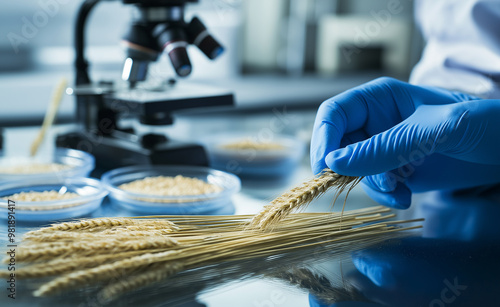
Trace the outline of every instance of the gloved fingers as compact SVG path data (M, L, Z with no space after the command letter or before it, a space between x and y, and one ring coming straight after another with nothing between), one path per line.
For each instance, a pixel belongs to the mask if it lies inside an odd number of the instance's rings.
M429 156L415 164L415 162L406 165L396 170L392 171L394 178L398 181L402 181L414 192L423 192L433 190L452 190L476 187L498 183L500 182L500 165L492 165L469 162L449 157L448 156L436 153Z
M368 136L385 130L400 122L402 117L400 113L401 109L409 109L405 113L412 114L414 106L410 95L404 94L404 87L408 87L408 84L389 78L380 78L345 92L323 102L318 110L314 125L311 143L311 164L314 173L318 173L326 167L324 160L328 153L339 148L342 140L346 133L351 133L363 129ZM405 107L398 106L398 104L405 105Z
M332 123L321 125L314 130L311 142L310 154L312 170L314 174L319 174L323 169L327 168L324 157L330 151L339 148L340 142L341 137L343 133L341 128L336 125Z
M413 192L424 192L432 190L453 190L471 188L495 184L500 182L500 165L490 165L474 163L456 159L440 154L436 153L422 159L402 166L397 169L379 174L365 177L362 182L366 187L378 192L382 192L386 193L394 191L398 183L403 183Z
M387 193L387 192L391 192L394 191L397 185L397 181L392 177L392 173L388 172L383 173L364 177L362 181L364 184L368 186L374 190Z
M370 136L363 130L357 130L355 131L350 133L346 133L342 139L341 140L340 144L340 148L342 148L354 143L368 139Z
M451 116L456 118L454 120L455 125L454 129L447 135L446 146L439 151L451 157L471 162L486 164L500 165L500 146L496 145L500 142L500 125L499 121L500 115L500 100L480 100L455 104L450 109Z
M426 105L420 106L411 116L399 124L364 141L355 143L329 153L325 160L327 166L339 174L354 176L364 176L377 174L396 169L405 165L419 162L435 152L441 152L457 146L457 126L468 111L463 102L459 104L434 106Z
M403 183L398 183L393 191L389 192L381 192L380 190L372 188L371 186L362 181L361 184L364 190L372 199L381 204L392 208L401 209L406 209L410 207L411 203L411 192L409 188Z
M311 143L311 164L314 172L318 173L328 165L324 160L327 154L348 143L342 140L346 134L350 134L360 130L368 136L373 136L383 132L411 117L422 107L426 104L432 107L445 106L447 107L439 110L446 112L443 114L438 112L429 117L425 115L420 121L425 123L429 122L439 129L450 128L451 126L438 127L442 123L453 123L454 118L442 119L450 112L446 110L448 105L463 101L467 101L478 98L471 96L430 87L423 87L415 86L390 78L380 78L373 81L343 93L323 102L318 111L315 121ZM389 169L384 166L377 171L370 174L380 173ZM394 168L402 164L398 162ZM359 140L360 133L355 139Z

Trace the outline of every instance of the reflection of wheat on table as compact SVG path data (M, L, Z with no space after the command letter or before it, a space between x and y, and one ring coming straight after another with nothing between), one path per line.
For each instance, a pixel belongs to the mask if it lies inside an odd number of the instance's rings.
M56 294L62 291L81 288L90 285L102 285L99 295L102 302L111 301L124 294L166 279L182 271L233 261L260 259L271 256L288 255L293 252L313 250L318 247L328 250L348 246L360 246L369 242L376 242L402 231L417 228L421 226L402 227L397 225L414 221L388 221L396 215L390 213L390 209L380 206L348 211L341 213L298 213L290 214L290 210L295 209L313 199L333 186L348 190L358 179L342 178L335 174L326 174L283 195L277 200L288 198L294 200L293 205L277 211L269 210L267 214L254 216L247 215L233 216L159 216L128 218L104 218L57 224L27 233L16 257L16 261L24 266L16 268L16 278L35 278L51 276L56 278L40 286L34 293L36 297ZM271 225L271 231L252 230L252 225ZM0 277L7 277L10 272L2 271ZM282 205L283 201L276 201L272 204ZM269 221L255 224L256 220Z
M266 277L282 280L293 286L296 286L306 291L324 303L330 305L339 302L352 302L350 301L361 302L366 301L366 299L352 284L345 284L345 280L342 280L342 285L336 285L335 280L331 280L325 276L306 267L293 267L278 271L266 275Z

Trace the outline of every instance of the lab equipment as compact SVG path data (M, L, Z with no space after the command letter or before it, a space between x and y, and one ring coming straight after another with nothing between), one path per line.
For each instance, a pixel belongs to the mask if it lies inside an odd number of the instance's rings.
M146 79L149 63L157 60L159 55L163 52L167 54L177 74L182 77L189 75L192 69L186 48L190 44L197 46L209 59L215 59L224 51L223 47L213 38L199 18L195 16L188 24L184 20L184 5L188 2L198 2L198 0L177 0L173 1L159 0L142 1L138 0L123 0L124 3L137 5L136 15L124 39L127 55L123 71L122 78L130 83L132 87L138 82Z
M47 178L41 177L32 177L21 180L5 182L0 182L0 218L4 219L8 219L9 212L15 212L15 217L16 221L25 222L31 222L54 221L69 218L80 217L89 214L99 208L104 198L109 193L98 180L90 178L78 177L69 178L61 177L51 177ZM15 205L7 199L11 195L23 192L43 192L45 191L57 191L60 193L68 192L77 194L78 197L67 199L44 201L15 201Z
M172 112L182 109L232 105L234 101L232 92L203 85L186 82L177 82L173 79L165 80L154 86L146 82L147 70L149 64L157 59L162 52L167 53L178 75L187 76L192 69L186 51L188 43L197 45L211 60L222 54L223 48L207 31L202 22L196 16L188 23L184 21L184 8L186 4L198 0L149 0L145 1L123 0L124 4L132 6L136 14L124 39L127 55L122 76L128 84L104 81L92 84L88 71L88 66L84 52L85 48L84 29L89 14L100 0L85 0L78 13L75 32L76 74L76 87L67 91L76 95L78 130L57 137L56 143L57 147L67 147L85 150L96 156L97 167L101 172L118 167L136 164L172 164L209 165L203 146L169 139L159 128L173 123ZM148 131L140 133L134 124L142 125Z
M105 173L102 177L102 181L104 185L110 192L110 199L116 205L131 211L143 214L206 214L220 209L225 207L232 208L232 202L231 197L240 190L240 180L234 175L204 167L192 166L181 166L140 165L120 168ZM140 193L131 192L120 188L121 185L149 177L162 176L174 177L179 175L190 178L196 178L220 188L219 192L197 195L156 195L148 193L146 190Z
M315 122L311 148L311 161L314 172L318 172L327 166L342 175L359 176L368 176L363 181L367 193L376 200L384 204L399 208L406 208L410 205L411 193L439 189L458 189L500 182L500 149L497 145L500 135L500 130L497 118L500 116L500 100L482 100L471 95L430 87L419 87L389 78L380 78L376 80L343 93L326 101L321 105Z

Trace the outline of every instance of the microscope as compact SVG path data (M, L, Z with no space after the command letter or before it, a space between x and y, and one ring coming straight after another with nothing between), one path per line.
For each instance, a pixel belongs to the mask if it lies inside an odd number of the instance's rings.
M85 57L85 26L87 18L94 7L105 0L84 0L78 12L75 30L76 77L75 86L66 91L76 96L76 121L79 129L56 137L56 146L87 151L95 156L98 173L121 166L141 164L170 164L208 166L208 160L204 149L201 145L188 143L173 139L158 131L163 127L173 123L172 113L177 110L220 106L230 106L234 104L233 93L203 85L190 83L166 78L159 87L150 88L146 87L149 66L164 54L168 57L177 76L184 78L191 73L192 67L187 50L188 45L195 45L210 59L215 59L225 50L211 35L200 19L195 17L188 22L184 19L185 4L198 2L198 0L120 0L123 4L133 6L134 14L128 30L123 39L126 52L121 82L92 82L88 71L89 65ZM143 133L134 128L134 121L144 127L151 127L150 131Z

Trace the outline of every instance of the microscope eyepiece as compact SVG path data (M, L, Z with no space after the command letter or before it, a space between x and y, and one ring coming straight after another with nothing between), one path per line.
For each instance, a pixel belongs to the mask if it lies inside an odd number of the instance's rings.
M208 58L213 60L223 53L224 49L212 36L204 25L198 17L194 17L191 21L187 27L187 33L191 44L196 45Z
M162 45L164 52L168 55L175 70L178 75L182 77L186 77L191 73L192 69L191 63L186 49L188 45L187 39L185 33L181 28L175 27L164 27L159 31L158 37L158 43Z

